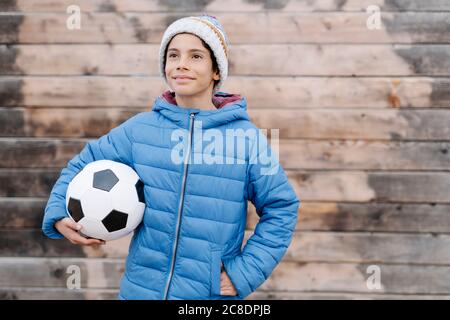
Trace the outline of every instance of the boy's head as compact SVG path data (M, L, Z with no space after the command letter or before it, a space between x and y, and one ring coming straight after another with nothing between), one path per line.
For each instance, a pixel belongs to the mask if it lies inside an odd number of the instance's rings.
M213 93L219 90L227 76L228 72L228 52L229 42L223 28L215 17L204 15L197 17L188 17L180 19L172 23L166 30L163 36L160 49L160 73L163 77L171 90L181 94L194 94L197 92L203 91L211 87ZM186 80L174 79L179 75L194 78L191 80Z

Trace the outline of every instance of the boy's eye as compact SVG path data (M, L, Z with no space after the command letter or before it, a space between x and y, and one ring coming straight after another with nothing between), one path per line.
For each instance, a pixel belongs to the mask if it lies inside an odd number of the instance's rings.
M169 58L171 58L177 56L177 54L171 53L173 54L169 54ZM195 54L193 57L197 59L198 58L202 58L202 56Z

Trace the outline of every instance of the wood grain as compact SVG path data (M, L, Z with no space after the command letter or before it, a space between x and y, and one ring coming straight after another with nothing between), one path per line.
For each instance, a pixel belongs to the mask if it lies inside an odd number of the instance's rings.
M265 0L256 2L239 0L230 0L225 2L218 0L207 1L207 3L195 1L185 1L179 0L167 2L163 2L155 0L127 0L127 1L115 0L42 0L37 3L26 0L17 0L15 1L8 1L1 4L0 9L6 11L14 11L19 10L25 12L66 12L66 8L70 5L77 5L81 7L87 12L122 12L127 11L150 12L159 11L169 13L175 12L198 11L215 13L228 12L238 13L243 11L247 13L270 10L275 10L283 12L300 11L310 12L335 11L364 11L370 5L377 5L384 11L450 11L450 4L445 0L433 0L429 1L415 0L402 1L390 0L357 0L337 1L320 0L312 1L295 1L291 0L279 2Z
M296 44L257 43L259 44L236 44L230 52L229 63L229 73L233 76L380 76L449 76L450 45L444 44ZM89 44L55 45L30 45L0 46L0 53L6 61L0 72L6 75L98 75L159 76L159 44L129 44L107 45Z
M230 76L224 84L224 91L241 94L247 99L249 109L258 108L297 109L302 108L330 108L334 109L351 108L450 108L450 78L412 77L408 78L370 77L290 77ZM115 76L111 77L89 76L57 77L42 77L38 76L28 77L0 77L0 107L19 107L23 106L40 107L90 107L95 106L100 108L123 107L144 107L149 110L156 97L166 90L162 79L158 77Z

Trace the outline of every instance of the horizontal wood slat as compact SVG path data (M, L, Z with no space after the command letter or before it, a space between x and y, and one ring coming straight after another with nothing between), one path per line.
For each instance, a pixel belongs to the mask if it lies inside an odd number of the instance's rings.
M450 211L450 206L445 204L413 204L391 203L356 203L334 202L316 202L304 201L301 196L301 201L296 228L301 235L301 231L356 231L360 232L425 233L450 233L450 227L448 223L448 214ZM247 216L247 227L250 231L254 229L259 219L253 206L249 204L249 212Z
M70 160L78 153L79 153L87 142L86 140L64 140L66 141L51 139L39 140L35 139L21 140L15 138L11 139L5 140L0 139L0 150L3 150L0 154L0 168L28 168L65 167Z
M414 11L450 11L450 4L445 0L432 0L428 1L418 0L399 1L397 0L357 0L337 1L322 0L310 1L281 1L276 2L267 0L259 1L228 0L225 2L218 0L213 0L206 3L201 1L186 1L180 0L176 1L164 2L153 0L107 0L41 0L37 3L27 0L10 1L2 2L0 6L0 10L7 11L44 12L66 12L66 8L70 5L77 5L81 7L83 11L90 12L153 11L164 11L168 13L194 11L213 13L228 12L248 12L266 10L269 12L278 11L288 12L295 11L304 11L308 12L313 11L364 11L370 5L377 5L384 11L405 11L409 10Z
M306 231L295 231L291 244L283 258L285 261L306 262L378 263L391 264L400 264L444 266L450 266L450 255L448 248L450 241L450 234L423 233L423 234L393 232L389 233L377 232L354 232ZM74 257L107 258L121 259L128 255L128 248L131 235L96 247L84 247L71 244L67 239L55 240L46 238L40 230L2 230L0 237L0 257L52 257L67 258ZM244 243L253 234L253 230L247 230Z
M370 294L382 293L393 294L437 294L448 295L450 289L448 280L450 268L447 266L378 265L381 272L381 289L368 289L367 280L371 274L367 272L369 265L348 263L344 264L336 263L299 263L286 261L277 266L271 276L259 289L266 291L306 291L312 293L321 291L331 293L348 292ZM124 265L122 260L100 259L81 259L13 258L0 258L0 283L2 287L19 287L26 284L32 287L49 288L53 287L67 288L67 278L71 274L66 274L67 266L72 265L79 266L81 271L81 288L86 289L117 289L123 270Z
M119 289L70 289L54 287L29 287L25 286L21 287L13 286L15 287L1 287L0 288L0 299L3 300L117 300Z
M246 300L341 300L397 300L401 299L414 300L450 300L450 295L445 294L435 295L404 294L368 293L336 292L329 292L287 291L270 291L258 289L246 298ZM55 287L2 287L0 290L0 298L10 300L117 300L118 289L97 289L91 288L74 290Z
M339 138L343 139L392 140L447 140L450 136L450 127L448 126L450 113L446 110L365 110L361 109L347 110L314 110L313 112L304 110L293 110L287 111L274 109L265 111L261 110L250 110L250 115L259 128L278 128L280 138L302 138L325 139Z
M379 76L450 76L450 45L437 44L425 45L342 44L236 44L230 52L229 63L229 73L233 76ZM0 74L11 75L115 75L159 76L159 44L146 45L142 44L132 45L93 45L32 45L0 46L0 55L4 57L4 66L0 65Z
M450 195L447 191L450 180L450 172L391 172L335 171L314 171L310 172L297 170L286 170L287 175L295 191L299 198L307 201L360 202L392 202L435 203L450 203ZM59 170L15 169L2 170L0 172L0 197L47 197L60 172Z
M361 264L355 264L289 263L282 263L276 269L271 276L260 288L263 290L275 290L294 291L298 290L311 291L323 291L328 292L345 291L367 293L371 293L376 292L380 293L403 294L447 294L450 288L447 279L449 270L448 267L421 266L403 265L377 265L380 269L381 290L369 289L367 285L367 279L374 273L368 272L368 267L373 265Z
M258 108L350 108L416 108L441 107L450 108L450 78L348 78L286 77L229 77L225 83L223 91L242 94L247 100L249 109ZM156 97L166 90L163 79L156 77L40 77L8 77L0 78L0 107L28 106L39 107L121 107L144 107L148 109L152 106Z
M284 169L305 169L318 170L322 169L373 170L392 170L405 171L422 170L427 171L448 170L450 142L395 142L352 140L319 140L279 139L279 153L278 158ZM79 153L89 140L84 139L64 140L49 138L42 139L30 138L19 139L15 138L0 138L0 164L0 168L58 168L65 167L74 156ZM274 149L277 142L269 139Z
M444 109L424 110L401 110L392 109L386 110L364 109L359 108L338 110L318 109L283 110L275 109L258 109L248 110L251 119L260 129L278 129L280 139L324 139L393 140L397 141L406 140L431 141L435 140L446 141L450 140L450 112ZM116 108L112 109L98 108L92 108L87 112L73 112L78 109L54 108L45 108L29 109L17 108L15 109L0 109L0 137L65 137L92 138L99 137L137 113L151 110L148 108Z
M298 221L295 229L302 231L333 231L390 232L443 233L450 233L450 227L447 222L450 205L444 204L413 204L391 203L362 203L330 202L310 202L301 200L301 207L298 213ZM0 229L20 232L24 228L41 228L44 211L48 198L1 198L0 203ZM248 204L247 230L253 230L259 219L253 205ZM23 238L34 239L27 236L29 230L24 230Z
M381 77L377 78L309 77L246 77L230 76L225 83L223 91L242 94L247 100L249 109L258 108L356 108L416 108L441 107L450 108L450 78L393 78ZM163 79L156 77L101 77L97 76L67 77L34 77L0 77L0 107L32 106L37 107L124 107L144 107L148 109L152 106L156 97L166 90Z
M292 171L288 170L287 174L294 189L300 199L312 201L320 201L377 202L432 203L450 203L447 190L450 183L450 172L431 172L427 173L421 172L388 172L328 171L306 172Z
M448 13L444 12L416 12L401 13L381 12L381 29L370 30L367 26L369 16L364 9L360 12L312 12L272 11L269 15L265 12L244 13L246 12L213 13L221 22L227 31L231 44L280 43L450 43L450 36L447 31ZM65 12L32 14L4 14L0 22L0 43L150 43L159 44L164 31L173 21L190 14L185 12L160 13L126 12L89 12L81 6L80 29L69 29L66 24L70 15ZM247 24L249 15L251 16L251 24Z

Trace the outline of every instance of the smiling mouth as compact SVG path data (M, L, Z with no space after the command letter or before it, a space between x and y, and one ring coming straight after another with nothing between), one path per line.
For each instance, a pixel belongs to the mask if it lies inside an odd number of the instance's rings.
M195 79L187 78L175 78L173 79L177 82L185 82L194 80Z

